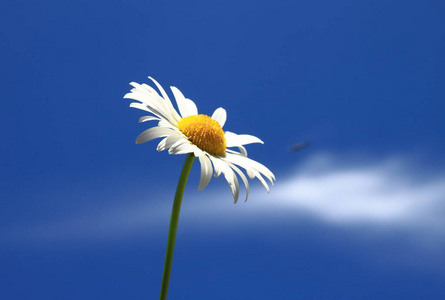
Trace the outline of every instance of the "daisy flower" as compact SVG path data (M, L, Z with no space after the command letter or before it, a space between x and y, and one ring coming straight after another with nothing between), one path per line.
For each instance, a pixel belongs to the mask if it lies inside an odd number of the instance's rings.
M166 92L157 81L149 77L158 89L160 94L153 88L147 84L129 83L134 88L123 97L138 101L130 104L130 106L148 112L153 115L141 117L139 122L156 121L158 125L150 128L141 133L136 140L137 145L158 138L163 138L157 146L158 151L168 150L169 154L186 154L191 153L200 160L201 174L198 190L204 189L211 179L212 175L217 177L223 174L228 183L236 204L239 196L239 186L238 175L246 186L246 202L249 194L249 184L247 178L239 167L245 169L248 176L252 179L256 177L269 193L269 187L263 176L273 185L275 178L274 174L265 166L247 157L247 152L244 145L254 143L263 143L259 138L246 134L237 134L223 130L227 115L226 111L222 108L217 108L211 117L203 114L198 114L198 109L193 101L184 97L180 90L175 87L171 87L179 112L175 109ZM230 149L235 147L238 151Z

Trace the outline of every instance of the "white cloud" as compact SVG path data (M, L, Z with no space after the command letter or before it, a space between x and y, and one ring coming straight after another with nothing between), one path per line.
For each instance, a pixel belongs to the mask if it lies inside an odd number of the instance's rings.
M298 222L301 217L317 222L346 227L350 229L366 227L380 231L402 230L407 233L445 236L445 176L441 175L421 178L417 167L410 167L408 159L395 158L376 163L367 161L347 165L340 163L338 159L328 155L315 155L295 171L284 178L278 175L276 184L268 195L262 188L255 188L246 204L241 203L234 206L228 204L228 191L218 194L220 199L197 201L196 206L186 209L193 217L194 222L198 216L210 219L221 218L230 219L234 222L252 223L259 225L272 226L285 220ZM210 197L200 194L200 198ZM239 208L236 206L248 206Z
M335 159L328 156L316 156L294 174L277 185L273 195L284 209L304 210L320 220L337 223L366 223L376 225L398 225L439 226L443 225L443 210L445 202L445 177L438 177L420 181L415 175L416 170L409 169L406 162L394 159L374 164L365 163L353 166L343 166L335 165Z
M378 163L363 162L345 166L332 156L316 155L293 173L286 176L277 175L277 182L268 195L258 183L252 183L253 188L248 202L233 205L229 189L222 182L216 185L224 186L224 190L215 192L211 187L199 192L193 190L193 180L188 186L181 214L181 226L194 227L199 230L216 227L220 230L229 230L247 228L251 225L274 226L283 222L300 222L302 217L317 222L352 228L366 226L371 229L383 228L387 231L393 229L402 229L406 232L423 235L427 232L441 237L445 235L445 176L436 176L422 179L417 176L418 170L409 167L409 161L405 159L391 159ZM121 201L117 199L119 206L113 210L106 209L89 215L79 214L69 217L62 216L53 222L14 229L10 232L22 238L95 238L99 237L112 238L143 234L164 234L168 225L169 214L172 201L157 201L162 204L144 203L129 203L127 198ZM215 181L225 180L221 178Z

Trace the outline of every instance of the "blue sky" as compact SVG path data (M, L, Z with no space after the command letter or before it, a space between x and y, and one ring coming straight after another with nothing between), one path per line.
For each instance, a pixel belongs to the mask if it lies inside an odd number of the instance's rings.
M171 205L176 184L185 157L156 152L156 141L137 146L134 139L150 125L136 122L145 113L128 107L130 100L121 98L130 90L130 81L150 83L147 76L152 76L166 88L175 86L196 103L200 112L211 115L218 106L227 109L226 130L258 136L266 143L248 146L249 156L269 167L278 178L269 195L258 182L252 181L249 202L235 204L224 178L213 179L205 190L198 192L199 169L196 161L184 195L169 294L172 299L442 299L445 295L445 229L445 152L443 116L445 109L445 25L442 1L289 1L266 2L244 1L17 1L3 4L0 21L3 100L0 118L2 128L0 226L1 299L156 299L159 292ZM310 147L295 153L287 152L290 146L301 141L311 141Z

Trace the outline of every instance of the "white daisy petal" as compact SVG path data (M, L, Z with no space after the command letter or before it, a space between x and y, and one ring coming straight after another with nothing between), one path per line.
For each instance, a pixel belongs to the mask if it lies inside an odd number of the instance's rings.
M198 110L196 104L190 99L186 98L185 101L189 115L198 115Z
M178 114L171 110L172 106L168 99L167 101L159 95L156 90L146 84L142 84L132 93L137 94L142 94L143 98L138 101L142 101L145 104L154 108L163 114L167 118L173 122L179 120L179 118ZM178 116L177 120L175 116Z
M200 149L198 148L200 147L195 147L194 152L195 157L199 157L207 154L205 153L207 152L205 152Z
M170 108L171 112L177 120L178 121L180 120L179 116L176 116L175 113L177 114L176 111L173 106L167 94L160 84L153 78L149 76L148 78L154 82L156 86L159 90L160 91L163 98L166 102L167 106Z
M135 82L130 82L129 84L134 87L136 88L137 87L141 85Z
M181 154L185 154L194 152L194 146L190 144L190 142L186 140L181 139L169 148L169 154L176 154L174 155Z
M227 115L226 110L220 107L221 108L216 109L213 114L211 118L218 122L221 126L222 127L223 127L226 121Z
M226 155L225 159L230 162L240 166L247 170L248 172L248 176L252 178L252 174L256 177L258 177L257 174L258 172L262 173L273 185L273 180L275 180L275 177L273 173L267 168L263 165L246 157L240 155L228 153L226 153ZM249 173L250 169L252 173Z
M173 133L164 139L158 144L157 149L158 152L168 149L174 144L183 138L181 135L175 132Z
M227 131L225 133L226 143L227 141L227 147L232 147L239 146L252 143L259 143L263 144L264 142L260 140L260 139L256 137L251 135L243 134L240 135Z
M165 119L165 118L160 112L153 108L141 103L134 102L130 104L130 107L135 108L149 112L153 114L157 117L161 119Z
M244 184L246 189L246 193L245 202L247 201L249 193L249 184L247 179L243 172L238 168L234 165L228 162L226 162L241 178Z
M226 152L229 153L240 155L247 156L247 150L242 146L238 146L238 148L240 151L240 152L230 149L226 149Z
M165 145L168 138L169 137L166 137L160 141L158 145L156 150L159 152L163 151L166 148Z
M186 117L186 109L185 98L181 91L175 87L173 86L169 87L172 91L176 101L177 106L179 110L181 117Z
M145 91L138 89L132 89L132 92L125 95L124 98L134 99L135 100L140 102L144 105L154 109L159 112L163 112L165 109L162 107L160 99L159 95L153 96L155 95L150 94Z
M268 185L266 181L263 178L259 172L255 170L252 170L252 172L254 175L254 176L258 178L260 182L266 189L269 194L269 192L270 190Z
M182 138L180 139L179 139L174 143L172 144L170 148L172 147L176 147L180 144L188 142L186 139Z
M184 154L191 153L200 160L201 174L198 190L204 189L208 184L212 176L219 177L222 173L228 183L236 204L239 196L239 184L238 175L240 176L246 189L246 196L245 201L247 201L249 193L249 182L246 176L239 167L244 168L251 179L256 177L268 192L269 188L266 178L273 184L275 176L267 167L247 157L248 153L244 145L252 143L263 143L259 138L246 134L239 135L234 133L221 130L227 120L227 112L222 108L216 109L211 118L204 115L198 115L198 109L193 101L184 97L180 90L174 87L171 88L177 104L179 111L175 109L166 92L157 81L149 77L156 86L159 92L154 88L146 84L131 83L133 89L123 97L135 100L130 106L153 114L153 116L144 116L139 119L140 123L154 120L158 122L158 126L150 128L141 133L136 140L138 144L163 137L156 147L159 152L168 149L169 154ZM181 123L181 130L177 125L184 117L190 117L189 121ZM237 147L236 151L226 147ZM209 121L213 122L213 125L209 125ZM226 144L222 142L225 138ZM220 127L215 122L219 123Z
M140 123L148 121L155 120L159 121L160 119L156 117L150 116L143 116L145 117L141 117L139 120L139 124Z
M154 112L145 105L140 103L135 102L131 102L129 106L133 108L136 108L142 110L147 111L151 113L156 114L155 112Z
M246 148L240 145L239 147L238 145L239 151L240 149L241 154L247 157L248 156Z
M173 133L174 131L168 128L160 127L154 127L149 129L148 129L143 132L137 137L136 142L138 144L144 143L157 138L167 136Z
M225 176L225 177L231 189L232 194L234 198L234 204L236 204L238 200L239 196L239 183L238 179L235 174L231 168L228 168L228 171L232 174Z
M141 102L146 105L150 108L154 109L162 114L163 118L167 119L171 122L175 124L180 120L180 116L176 111L167 96L167 99L165 99L159 95L157 91L151 87L145 84L142 85L135 85L134 84L135 88L131 90L132 93L125 95L124 98L131 98Z
M210 181L212 177L213 170L212 165L209 158L208 159L207 155L203 155L198 157L200 162L201 168L201 175L198 190L201 190L205 188Z
M214 171L214 177L217 178L219 177L222 171L220 167L220 164L217 162L214 161L217 159L212 156L210 154L209 157L213 165Z
M273 180L275 180L275 176L274 175L268 168L261 164L247 157L242 156L240 155L232 154L228 154L229 157L230 155L230 159L235 159L238 161L244 161L244 163L257 170L266 176L273 185Z
M146 105L154 107L158 109L159 109L160 103L159 99L162 99L156 92L154 93L149 92L145 89L141 88L139 85L137 86L131 90L131 92L125 95L124 98L128 98L136 100Z
M193 101L189 99L186 99L180 90L173 86L172 85L171 89L175 97L177 104L180 113L183 118L187 117L191 115L197 115L198 113L197 107Z
M210 156L210 158L216 170L217 167L221 173L223 173L224 176L230 187L232 194L234 198L234 203L236 203L238 199L239 195L239 183L237 178L234 172L229 166L226 162L218 158Z
M158 122L158 126L161 127L166 127L176 131L178 131L177 126L176 126L169 121L164 119L162 119Z
M234 198L234 203L237 203L239 196L239 182L237 177L233 170L228 166L229 165L224 164L223 172L226 180L229 184L232 194Z
M257 177L262 185L266 188L267 192L271 191L270 190L269 187L267 183L258 171L252 168L248 168L246 169L248 174L251 179ZM245 168L247 167L240 165ZM247 202L247 197L246 200ZM273 182L272 183L273 185Z

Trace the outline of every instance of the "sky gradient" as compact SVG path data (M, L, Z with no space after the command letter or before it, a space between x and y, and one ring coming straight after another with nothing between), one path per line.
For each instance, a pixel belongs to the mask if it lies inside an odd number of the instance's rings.
M14 1L2 5L0 22L3 98L0 121L2 127L0 213L0 299L158 299L169 220L174 192L185 157L156 152L157 141L136 145L135 138L151 125L137 123L144 112L129 107L130 101L122 98L130 89L129 82L149 83L147 76L155 77L173 99L169 86L175 86L196 104L200 113L211 115L218 106L227 109L226 131L256 135L266 143L246 146L250 157L271 169L278 179L268 194L257 180L251 180L251 194L245 204L243 188L236 206L224 178L213 178L208 187L198 193L199 163L194 164L184 195L168 299L405 299L443 299L445 295L445 151L443 118L445 109L445 4L441 1L228 1ZM311 146L296 152L288 152L291 145L308 140Z

